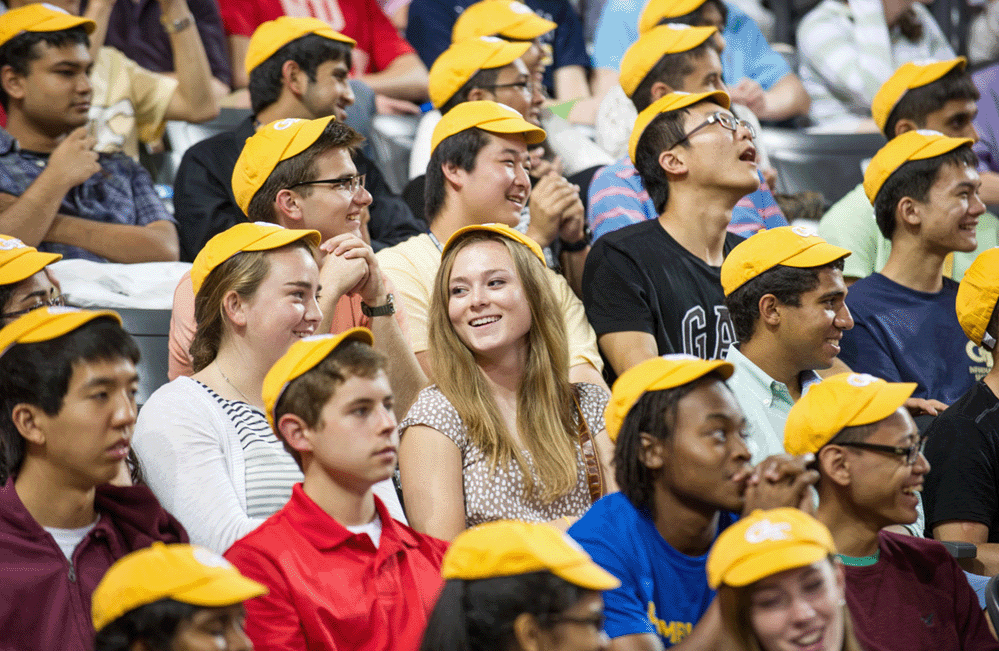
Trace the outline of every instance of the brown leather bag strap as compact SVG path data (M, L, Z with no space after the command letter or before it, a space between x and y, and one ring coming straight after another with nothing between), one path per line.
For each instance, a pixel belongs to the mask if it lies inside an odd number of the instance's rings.
M588 489L593 504L603 496L605 489L602 467L592 437L574 389L573 396L579 420L578 437L586 470Z

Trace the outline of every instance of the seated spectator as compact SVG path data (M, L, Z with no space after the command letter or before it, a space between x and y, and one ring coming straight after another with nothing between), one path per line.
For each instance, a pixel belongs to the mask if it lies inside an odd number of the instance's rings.
M410 102L425 102L427 90L427 69L410 45L396 30L379 6L377 0L321 0L296 7L289 17L315 17L357 43L352 58L351 75L369 86L382 97L380 112L418 112L418 108ZM233 71L233 88L247 87L249 80L238 63L247 59L250 36L267 21L272 21L289 13L279 0L231 0L220 5L222 20L229 39L231 60L235 63Z
M759 186L752 127L729 112L729 96L721 90L708 93L671 93L652 103L638 117L631 139L630 154L660 216L607 234L596 241L587 259L583 281L587 317L597 333L600 348L615 376L643 360L669 353L685 353L705 359L720 359L735 339L720 280L720 267L727 253L744 238L727 232L732 210L741 197Z
M978 197L979 178L970 139L949 138L935 132L911 131L894 138L877 153L866 170L864 189L875 210L877 223L882 235L892 241L892 250L884 269L852 284L846 301L855 321L855 328L843 338L841 359L850 369L895 381L916 382L916 398L935 399L949 406L980 378L979 365L985 354L970 348L954 313L958 283L943 275L944 260L952 251L973 251L977 246L975 227L985 209Z
M960 57L946 61L903 64L882 86L874 98L871 111L875 123L889 140L907 132L922 129L938 131L949 137L979 139L974 123L978 109L979 92L965 69L965 60ZM819 233L832 243L850 249L853 254L845 262L844 275L850 283L882 269L888 261L892 243L879 232L873 209L861 183L836 203L823 215L819 225ZM958 282L978 253L999 243L999 220L991 213L980 215L976 235L979 244L973 252L956 251L946 259L944 274ZM999 174L980 164L979 173L983 185L980 194L986 204L984 184L991 178L999 180Z
M538 244L504 224L483 224L461 228L445 243L431 298L429 338L436 384L424 390L401 424L400 471L407 512L415 528L448 541L467 528L495 520L546 521L564 530L604 494L615 490L601 452L609 459L611 445L604 432L603 415L608 395L602 387L569 381L565 324L558 316L557 297L547 281L543 255Z
M107 311L88 311L42 307L0 329L0 478L0 573L4 578L4 599L0 601L0 620L5 646L21 649L54 649L84 651L92 649L91 595L106 571L120 557L156 542L187 542L182 526L161 507L147 487L111 485L128 453L136 416L138 346L122 328L117 314Z
M568 639L578 640L578 649L599 649L607 647L603 632L603 602L600 591L618 587L620 582L596 564L566 536L544 525L508 521L485 524L458 535L445 555L441 573L446 580L423 637L421 651L448 651L496 648L512 651L558 648L556 641Z
M755 22L741 10L720 0L650 0L646 3L639 0L608 0L594 36L595 95L601 96L617 82L619 69L625 52L642 34L659 24L678 23L699 26L715 26L725 41L722 63L725 82L735 102L746 106L761 120L779 121L807 113L811 102L801 82L780 54L772 50Z
M999 62L977 69L971 76L978 88L983 100L979 102L979 111L973 122L979 138L973 148L980 161L979 169L983 183L981 193L983 200L990 205L999 205ZM999 11L999 3L995 3L996 11Z
M602 567L623 582L621 587L604 593L607 634L613 639L613 649L659 649L687 641L692 648L713 648L720 629L719 611L705 573L706 554L718 535L742 514L747 515L757 509L808 504L816 472L804 470L804 459L770 458L753 469L742 433L746 419L725 382L734 368L722 360L705 361L681 355L648 360L624 373L616 382L606 417L607 432L616 443L614 465L619 491L599 501L568 532Z
M963 572L944 546L935 541L884 531L885 526L915 522L918 516L919 492L931 467L922 453L925 436L921 437L904 404L916 388L915 383L889 383L866 374L841 373L816 384L791 409L785 431L785 447L790 454L816 454L819 474L817 519L829 527L846 571L846 599L862 648L872 650L998 649L999 645L991 633L976 596Z
M798 509L780 508L767 511L756 511L723 531L710 551L707 563L709 583L717 591L722 616L723 644L718 647L738 651L777 651L810 646L818 651L862 651L853 633L852 621L845 605L845 584L843 564L836 556L835 544L827 527Z
M92 135L98 140L94 150L104 153L124 152L138 162L140 143L158 143L164 131L166 120L179 120L199 123L209 121L218 115L219 109L211 85L211 76L203 44L198 33L185 28L176 30L172 36L175 48L184 54L177 59L176 76L172 77L145 68L114 47L104 47L103 34L107 27L107 11L96 8L86 17L98 21L95 36L89 46L93 67L89 74L92 87L88 126ZM178 1L169 3L165 14L172 17L172 24L182 24L186 15L191 26L187 5ZM54 5L73 15L80 14L80 3L75 0L58 0ZM8 7L13 9L33 4L39 0L10 0ZM171 42L164 34L164 41L170 48Z
M29 247L18 239L0 235L0 328L18 318L37 308L48 306L61 306L65 304L58 281L47 267L52 263L61 259L62 255L39 252L33 247Z
M831 245L800 227L784 227L760 232L741 243L732 250L721 266L721 282L737 342L728 348L726 358L736 369L728 383L746 416L747 443L755 461L784 452L784 427L788 412L809 386L821 380L815 370L832 368L840 349L840 341L846 331L853 327L853 320L845 303L847 291L842 275L843 259L851 254L848 250Z
M812 99L810 116L820 130L834 132L877 131L869 117L875 95L896 69L904 63L917 61L950 59L956 56L929 10L918 0L825 0L806 14L797 27L797 40L802 82Z
M431 375L431 357L428 344L428 313L442 246L456 231L465 226L501 221L509 226L516 226L532 192L527 174L528 162L527 146L539 143L546 136L543 130L527 122L513 109L488 101L462 102L446 114L434 131L432 156L427 173L427 213L430 231L377 253L379 265L398 290L398 296L406 308L411 346L426 374ZM562 277L550 270L547 275L557 298L557 314L564 316L569 345L570 382L588 382L605 387L601 372L602 366L593 331L587 322L582 304Z
M369 327L379 338L378 348L389 360L387 372L396 389L397 414L403 415L427 382L407 342L404 308L396 308L391 285L384 277L371 248L361 240L361 213L372 199L351 160L361 139L355 131L331 117L310 121L289 118L264 126L248 139L236 163L231 183L237 204L256 224L271 223L287 228L303 228L318 231L323 243L319 251L321 297L316 300L323 315L317 332L339 332L357 326ZM175 292L169 344L171 379L192 373L190 347L195 335L195 293L190 275L183 276Z
M986 375L935 420L927 430L926 458L932 464L933 472L927 475L922 496L926 513L927 534L941 540L970 542L977 545L977 556L972 561L972 569L978 574L993 576L999 573L999 467L996 438L999 433L996 411L999 392L999 366L996 362L999 315L995 308L999 295L999 248L991 248L981 254L966 272L958 289L956 305L958 320L969 340L991 354L991 367ZM983 372L988 368L989 360L984 359L978 371Z
M37 3L6 12L0 18L0 102L8 113L7 129L0 131L0 225L0 231L46 251L62 253L65 257L117 262L139 262L177 259L177 229L153 188L149 174L125 154L99 155L93 150L96 140L87 134L86 124L92 90L87 74L92 63L87 48L94 23Z
M233 170L246 140L261 126L286 118L317 119L333 115L341 122L346 116L345 109L354 102L354 95L347 81L354 41L334 31L321 21L311 18L279 18L259 26L250 42L246 67L250 80L250 97L254 113L232 130L218 134L194 145L185 153L175 179L174 207L179 226L182 260L191 261L211 237L246 219L233 194L232 185ZM373 162L355 148L352 159L360 174L365 175L365 187L374 198L374 203L364 209L370 216L367 226L370 243L376 250L398 243L423 230L402 200L391 191L383 175Z
M985 0L984 7L980 8L980 13L974 17L969 28L968 41L968 52L972 65L988 61L995 61L999 56L999 2L995 0Z
M721 62L714 47L716 28L663 25L649 30L626 52L621 64L622 97L628 108L628 128L622 134L625 151L637 114L662 97L673 92L699 93L726 90L721 74ZM644 186L632 159L625 153L618 161L597 171L590 185L587 220L595 239L627 225L658 218L659 213ZM760 229L786 226L787 222L758 169L758 187L740 199L733 209L728 229L732 232L746 236ZM733 114L739 117L752 114L732 106ZM769 162L759 161L759 168L769 168ZM615 93L608 93L604 105L613 99ZM759 123L752 117L751 124L756 128Z
M190 545L153 543L152 547L129 554L118 561L108 570L93 595L93 619L96 632L95 651L133 651L137 649L170 649L174 651L199 651L213 647L228 651L251 650L252 646L244 630L245 612L242 601L267 593L264 586L243 576L222 557L204 548Z
M396 521L372 489L375 484L389 480L396 465L398 438L385 357L371 348L372 334L363 328L335 335L326 335L295 343L268 371L262 391L269 424L305 474L303 482L295 485L291 500L253 532L236 542L225 555L243 574L267 586L270 594L247 601L247 633L256 646L291 650L369 649L415 651L441 585L440 566L447 545Z

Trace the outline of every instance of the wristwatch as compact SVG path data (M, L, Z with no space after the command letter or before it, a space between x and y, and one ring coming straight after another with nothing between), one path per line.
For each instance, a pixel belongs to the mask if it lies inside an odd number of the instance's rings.
M591 244L592 240L592 234L587 223L584 227L584 235L582 239L577 242L567 242L564 240L561 241L561 250L565 252L577 252L581 251Z
M181 31L189 27L194 22L192 14L188 14L180 19L168 20L163 17L161 17L160 21L164 29L167 34L173 34Z
M394 299L393 294L389 293L386 296L386 304L372 307L361 301L361 310L364 315L370 318L371 317L386 316L394 315L396 311L394 304Z

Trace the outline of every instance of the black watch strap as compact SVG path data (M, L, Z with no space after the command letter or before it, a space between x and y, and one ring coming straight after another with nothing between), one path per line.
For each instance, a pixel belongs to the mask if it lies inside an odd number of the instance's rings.
M393 294L390 293L386 295L386 303L382 305L373 307L368 305L362 301L361 304L361 309L363 314L368 317L389 316L395 314L396 310L394 304L394 299Z

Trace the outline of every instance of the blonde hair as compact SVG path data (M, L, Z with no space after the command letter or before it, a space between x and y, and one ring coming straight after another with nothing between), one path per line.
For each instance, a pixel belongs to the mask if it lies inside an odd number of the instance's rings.
M469 439L484 452L492 467L515 461L525 478L524 496L533 494L543 501L550 502L572 491L578 484L578 444L574 390L568 379L569 359L567 336L554 293L545 275L547 271L527 247L499 235L487 233L472 233L450 248L444 255L435 280L429 313L429 339L435 383L441 392L455 408L467 429ZM457 335L449 317L449 281L456 256L464 248L483 241L501 242L509 251L517 273L523 285L532 320L528 336L528 357L517 398L517 427L522 434L521 443L533 461L533 472L522 449L515 444L472 353Z
M315 259L318 250L306 240L299 240L278 248L261 251L241 251L230 257L210 271L195 297L195 312L196 330L190 348L194 373L202 370L212 363L218 354L229 327L224 304L224 297L233 290L244 300L249 300L256 292L270 270L269 254L293 247L305 248Z

